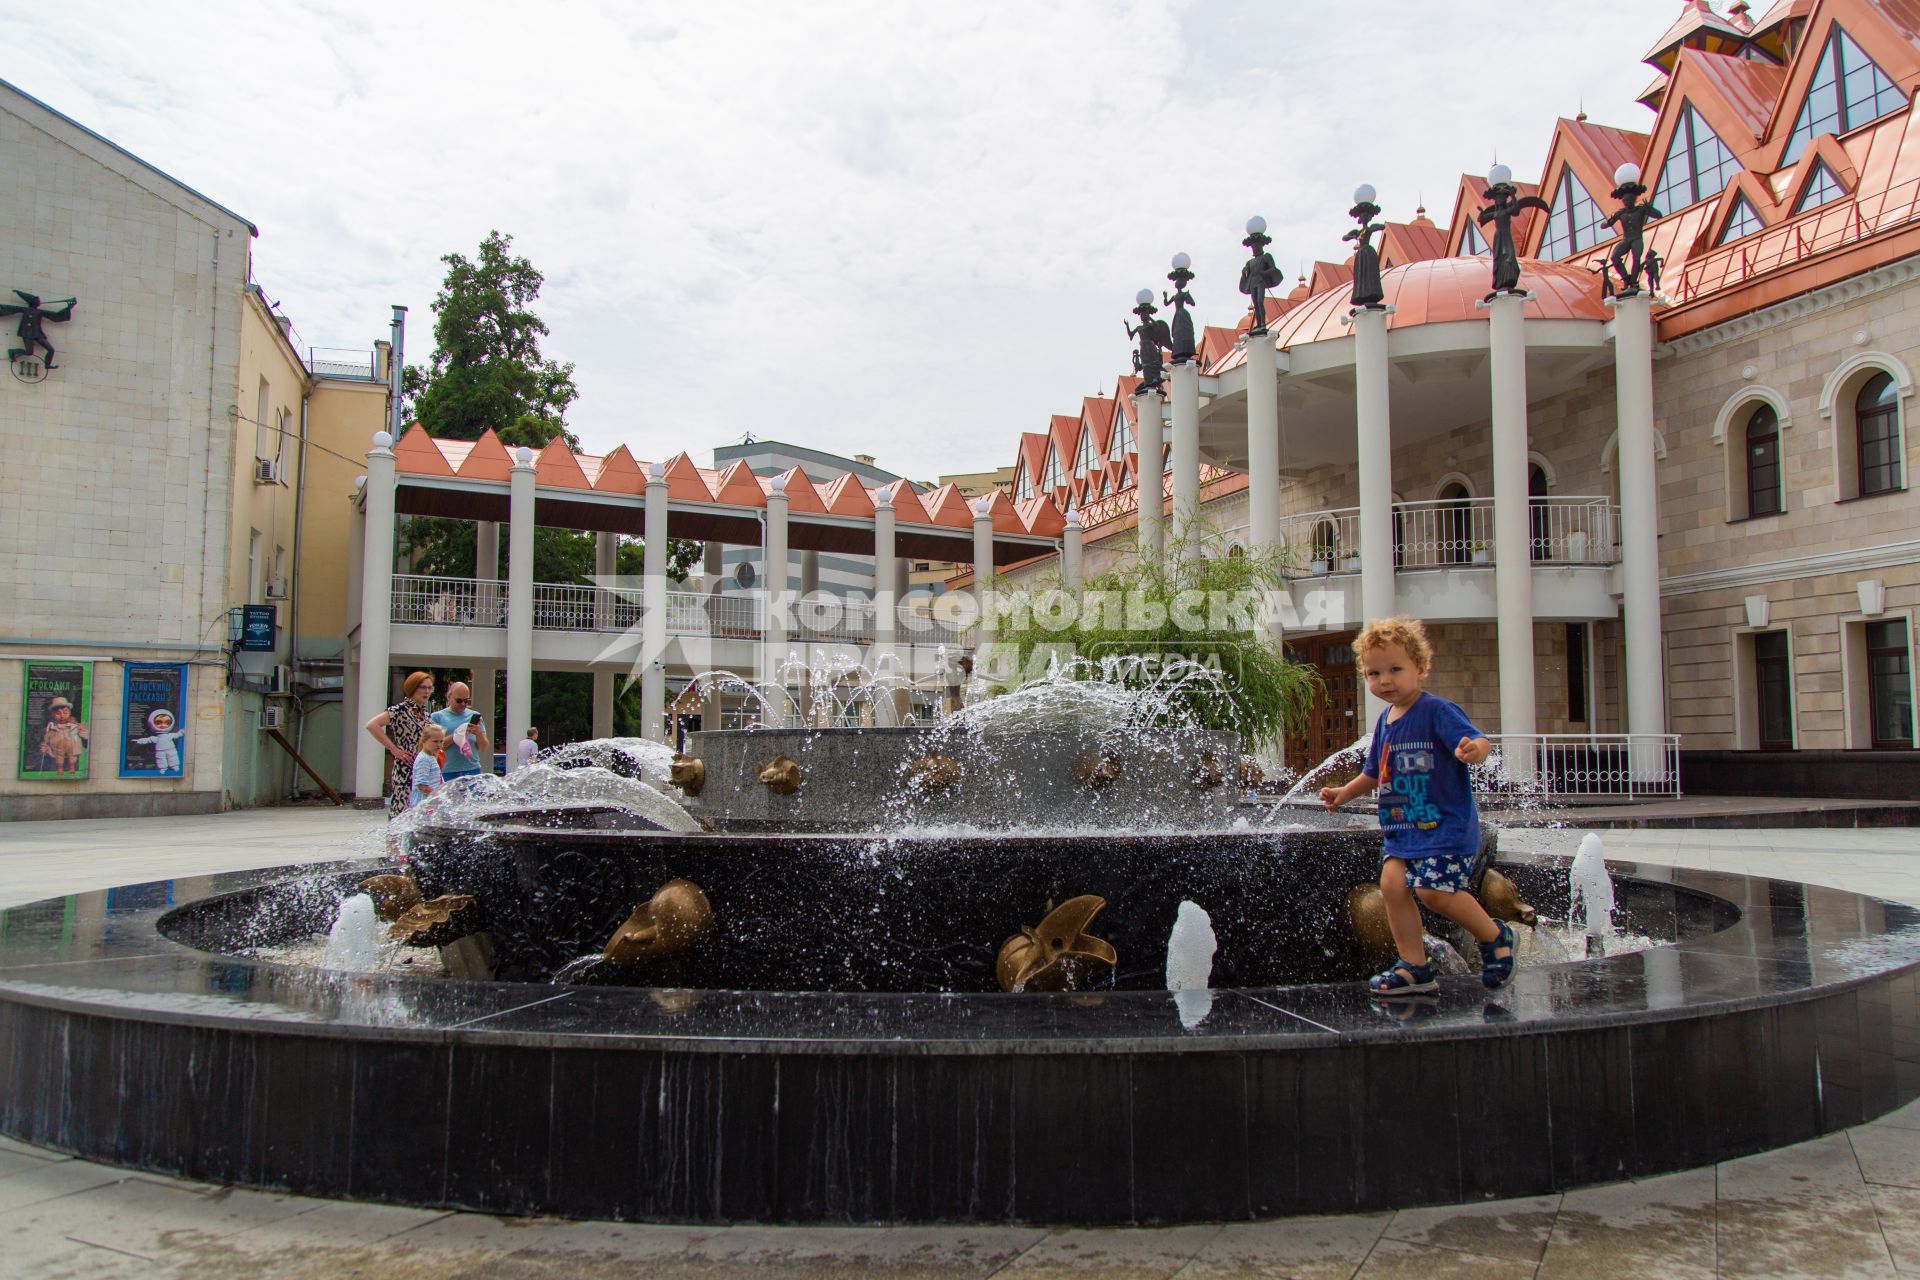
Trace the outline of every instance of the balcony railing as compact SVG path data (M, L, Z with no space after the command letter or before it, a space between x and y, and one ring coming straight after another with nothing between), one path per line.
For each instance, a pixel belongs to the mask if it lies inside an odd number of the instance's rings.
M506 583L502 581L397 574L392 578L391 617L395 624L497 627L505 626Z
M1395 568L1411 570L1470 566L1496 562L1492 498L1394 503ZM1618 562L1617 505L1607 498L1571 496L1530 499L1528 511L1528 554L1533 564L1606 565ZM1281 539L1293 551L1294 573L1309 575L1359 572L1360 566L1360 510L1352 507L1301 513L1286 517Z
M307 368L314 376L373 382L380 380L378 376L377 354L371 350L346 349L307 348Z
M1489 735L1496 751L1476 771L1476 788L1568 802L1680 797L1679 735L1617 734L1557 734L1523 735Z

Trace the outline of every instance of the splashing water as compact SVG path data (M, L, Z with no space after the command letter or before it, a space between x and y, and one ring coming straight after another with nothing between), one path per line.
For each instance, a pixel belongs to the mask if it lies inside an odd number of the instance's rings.
M1609 937L1614 931L1612 917L1615 905L1614 887L1606 866L1602 841L1598 834L1590 832L1583 836L1569 872L1572 894L1571 909L1580 911L1588 937Z
M352 971L370 971L380 967L386 949L372 898L365 894L354 894L341 903L339 915L332 927L319 963L322 968Z
M1208 913L1192 901L1183 899L1177 910L1176 920L1169 937L1166 965L1166 986L1173 994L1182 1025L1189 1030L1198 1026L1211 1010L1213 998L1209 986L1214 957L1218 944Z
M486 773L458 778L394 819L389 831L403 838L424 825L474 825L488 815L505 812L603 805L624 810L665 831L686 832L700 831L700 825L677 800L664 792L671 749L634 739L609 739L554 748L552 758L544 756L502 778ZM599 759L629 767L618 755L639 763L642 777L628 777L589 761ZM631 749L638 742L645 751Z

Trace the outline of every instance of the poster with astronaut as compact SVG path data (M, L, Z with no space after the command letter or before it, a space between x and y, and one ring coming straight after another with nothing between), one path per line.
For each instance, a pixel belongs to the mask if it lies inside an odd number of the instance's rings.
M188 673L186 664L129 663L124 667L125 685L119 776L138 778L183 778L185 707Z
M25 669L22 732L18 777L22 780L81 780L87 778L90 756L91 662L26 662Z

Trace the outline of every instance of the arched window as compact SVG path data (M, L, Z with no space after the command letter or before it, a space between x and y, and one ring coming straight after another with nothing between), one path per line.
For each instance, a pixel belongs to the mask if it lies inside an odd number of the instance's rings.
M1446 486L1438 497L1442 504L1437 513L1437 560L1441 563L1466 563L1470 558L1472 548L1469 495L1464 485L1455 482Z
M1337 552L1337 531L1333 521L1324 519L1317 522L1313 528L1310 553L1313 564L1330 566Z
M1784 510L1779 455L1779 427L1777 414L1771 405L1761 404L1749 417L1745 431L1746 459L1747 511L1749 518L1779 514Z
M1551 539L1548 510L1544 500L1547 496L1548 482L1545 471L1538 463L1529 464L1528 480L1529 502L1529 542L1530 560L1537 561L1549 559L1551 551Z
M1896 491L1902 487L1901 463L1897 414L1897 388L1890 374L1882 372L1873 376L1862 387L1855 399L1855 423L1859 472L1859 496L1866 496Z

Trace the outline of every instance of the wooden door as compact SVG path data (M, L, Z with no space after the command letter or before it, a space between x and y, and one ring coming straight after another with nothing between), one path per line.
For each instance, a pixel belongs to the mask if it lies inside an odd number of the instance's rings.
M1310 711L1305 734L1290 735L1285 746L1287 767L1302 772L1316 765L1332 753L1352 744L1369 727L1361 724L1361 686L1351 644L1357 632L1312 637L1288 644L1289 657L1314 667L1320 675L1325 689Z

